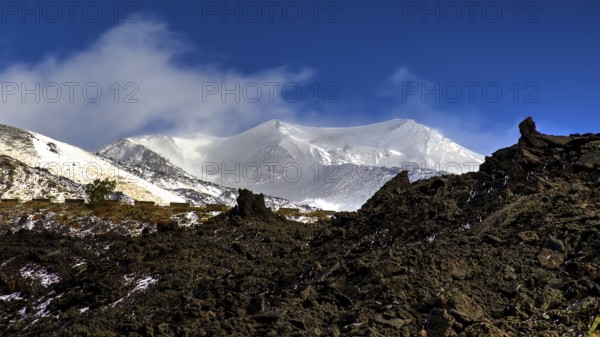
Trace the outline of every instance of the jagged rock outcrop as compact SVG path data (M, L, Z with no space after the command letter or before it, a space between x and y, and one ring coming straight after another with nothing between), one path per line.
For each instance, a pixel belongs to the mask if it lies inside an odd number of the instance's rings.
M266 207L265 203L265 199L263 194L255 194L251 191L246 189L238 189L237 205L230 211L230 214L239 216L245 219L267 219L272 217L272 212Z

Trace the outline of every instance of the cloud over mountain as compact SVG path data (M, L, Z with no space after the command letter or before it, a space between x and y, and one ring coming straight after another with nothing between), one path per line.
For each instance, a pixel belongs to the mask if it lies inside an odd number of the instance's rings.
M91 149L120 137L150 130L166 132L207 131L218 134L237 132L272 118L291 119L300 109L300 104L289 104L295 97L282 98L282 93L293 97L295 87L310 77L311 71L303 69L292 70L284 66L251 73L243 73L212 64L190 66L179 61L188 51L185 39L171 31L164 22L146 21L133 24L122 24L108 31L83 50L60 56L47 56L40 62L33 64L14 64L0 71L2 111L0 122L36 131Z

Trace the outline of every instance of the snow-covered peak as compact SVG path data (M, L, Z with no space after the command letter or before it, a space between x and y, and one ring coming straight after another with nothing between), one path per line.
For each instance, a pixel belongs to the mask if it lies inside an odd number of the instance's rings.
M234 188L243 187L270 195L282 197L300 203L336 205L336 209L356 209L374 193L379 187L402 169L413 171L411 177L418 178L427 177L442 171L458 173L476 169L484 157L453 142L431 128L407 119L396 119L390 121L355 127L310 127L274 120L269 121L231 137L220 138L198 133L175 136L153 135L129 138L127 143L114 143L99 150L100 154L118 161L132 162L134 151L126 147L142 146L165 158L172 164L200 179Z
M356 127L332 128L308 127L272 120L234 136L226 138L217 138L199 134L194 137L172 137L157 135L130 138L134 143L146 146L192 174L199 174L203 162L229 163L234 162L275 162L284 163L292 161L303 164L341 165L348 164L367 166L396 167L405 167L409 164L416 164L420 167L434 170L455 163L466 168L483 162L484 157L457 144L433 129L408 119L397 119L389 121Z

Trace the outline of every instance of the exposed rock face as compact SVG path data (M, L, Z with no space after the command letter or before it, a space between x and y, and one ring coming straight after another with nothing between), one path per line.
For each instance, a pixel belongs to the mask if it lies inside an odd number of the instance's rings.
M407 171L402 171L395 177L386 183L384 185L377 193L366 202L363 208L377 209L385 212L385 208L389 206L390 201L398 198L402 193L407 191L410 186L409 176Z
M231 211L231 215L237 215L245 219L266 219L270 217L273 213L266 207L263 193L257 195L246 189L238 189L239 194L237 198L237 204Z
M531 145L535 146L544 145L537 138L540 134L536 129L536 125L532 118L528 117L523 121L519 124L519 129L521 136L519 141L525 145Z

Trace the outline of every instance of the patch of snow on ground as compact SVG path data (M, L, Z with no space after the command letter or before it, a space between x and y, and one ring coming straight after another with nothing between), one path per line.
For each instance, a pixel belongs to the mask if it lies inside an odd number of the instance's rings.
M24 228L28 230L32 230L34 227L34 223L32 219L33 219L34 215L28 215L25 221L23 221L23 224L16 230L22 229Z
M172 216L171 219L177 221L178 225L182 227L190 227L194 226L198 224L200 219L196 213L192 211L189 212L177 214Z
M32 316L36 318L31 324L34 324L38 321L36 320L43 317L47 317L51 314L50 313L47 308L54 299L62 297L64 295L59 295L54 297L50 297L45 301L36 306L34 309L38 311ZM49 296L53 294L55 292L50 292Z
M128 275L124 275L124 281L126 285L130 285L133 282L135 278L135 274L126 274Z
M40 304L36 307L37 312L34 315L34 317L46 317L50 314L49 313L47 310L48 305L55 299L53 298L48 298L46 301Z
M114 307L125 300L130 297L135 293L147 289L151 285L157 282L159 280L151 276L146 276L146 277L139 279L136 283L135 287L124 297L118 300L111 304L111 307ZM124 275L125 283L127 285L132 283L134 279L134 274Z
M23 299L18 292L16 292L8 295L4 295L0 296L0 301L11 302L9 301L17 300L21 300Z
M190 225L198 224L197 223L199 218L198 217L194 212L189 212L185 214L185 217L188 221Z
M147 289L149 285L150 285L157 282L158 280L150 276L149 276L138 281L135 288L130 292L130 294Z
M318 221L318 217L298 216L286 215L285 217L287 220L299 222L304 223L314 223Z
M32 264L28 264L28 265L20 269L20 273L21 277L29 279L38 280L43 285L41 286L47 287L51 285L60 281L60 275L48 272L48 270L43 267Z
M80 258L76 258L76 263L71 267L74 268L78 267L87 263L86 262L84 259Z
M15 259L14 257L11 258L3 262L2 263L1 265L0 263L0 268L3 267L4 267L9 263Z
M48 230L55 228L57 225L57 223L55 219L56 218L56 214L54 212L48 211L43 217L44 220L43 223L45 229Z
M321 199L308 199L303 201L302 200L301 204L307 204L316 207L320 209L326 210L339 211L342 207L338 204L329 202L325 200Z

